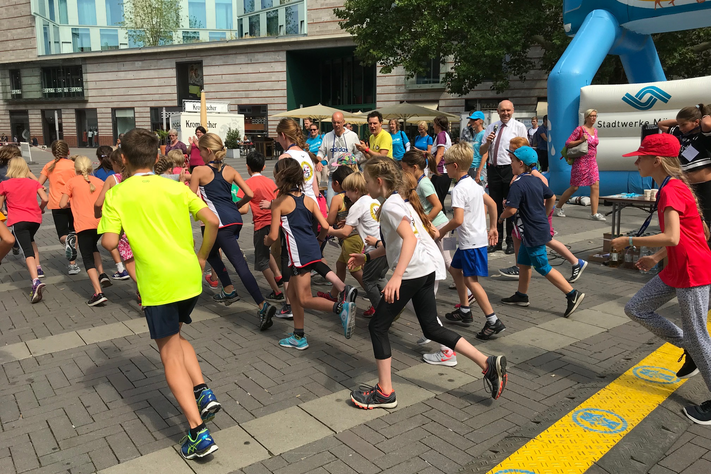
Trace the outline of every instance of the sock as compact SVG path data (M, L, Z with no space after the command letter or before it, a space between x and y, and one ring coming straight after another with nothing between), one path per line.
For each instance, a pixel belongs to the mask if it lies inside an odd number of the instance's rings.
M489 315L486 315L487 322L488 322L491 324L495 324L498 319L495 313L493 313Z
M391 395L394 391L395 390L391 390L391 391L386 393L378 384L378 391L380 391L383 395L387 396Z
M566 295L567 298L571 298L575 293L576 290L574 289L572 290L568 293Z
M280 277L276 278L278 277L275 277L275 281L277 284L281 282L283 278L281 275Z
M333 312L336 314L340 314L340 313L342 309L342 304L339 302L335 302L333 306Z
M206 424L202 423L195 428L191 428L189 433L192 440L196 439L198 433L204 429L205 429L205 425Z
M460 306L460 312L465 313L465 314L470 312L470 307L468 306Z
M527 297L527 294L522 293L518 291L516 291L516 294L523 297Z
M122 262L118 262L116 265L117 270L120 274L121 273L126 270L125 269L124 264Z
M203 384L196 385L193 389L196 400L199 398L203 390L208 389L208 387L207 385L203 383Z
M294 331L294 335L303 338L305 334L304 331L304 329L296 329L295 327Z

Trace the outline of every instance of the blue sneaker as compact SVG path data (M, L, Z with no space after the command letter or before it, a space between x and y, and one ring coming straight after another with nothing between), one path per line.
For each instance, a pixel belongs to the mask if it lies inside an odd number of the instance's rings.
M340 316L344 332L345 338L350 339L355 326L355 317L356 307L355 303L345 302L342 306L340 313Z
M127 270L123 270L122 272L115 272L111 277L112 279L117 280L125 280L130 279L130 276Z
M211 421L215 418L215 414L221 410L221 404L217 401L216 397L211 389L204 389L201 393L199 398L196 400L203 422Z
M37 266L37 272L38 278L44 278L45 276L45 274L42 269L41 266Z
M309 346L307 341L306 336L301 337L292 333L286 338L279 341L279 345L283 347L294 348L298 350L306 350Z
M201 458L213 453L218 450L218 446L216 445L207 428L205 428L199 432L194 440L191 438L189 432L181 441L181 455L186 459L193 459L196 457Z

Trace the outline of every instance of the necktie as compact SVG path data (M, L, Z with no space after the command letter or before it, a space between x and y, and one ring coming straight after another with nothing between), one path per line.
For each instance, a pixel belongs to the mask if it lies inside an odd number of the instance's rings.
M497 166L498 151L502 135L503 135L503 130L506 126L506 124L502 124L498 134L496 138L494 149L493 158L493 166Z

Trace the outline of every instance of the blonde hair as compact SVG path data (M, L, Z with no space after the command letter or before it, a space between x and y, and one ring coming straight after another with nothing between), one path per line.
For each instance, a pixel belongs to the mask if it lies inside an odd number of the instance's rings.
M665 157L659 156L661 166L666 174L683 182L689 190L696 203L697 211L703 223L704 217L699 202L698 198L686 175L683 171L678 156L670 157Z
M587 109L584 113L584 119L587 119L589 115L590 115L593 113L597 113L599 112L595 109L594 109L590 108L592 109Z
M57 163L60 159L65 158L69 155L69 146L65 141L61 140L57 140L51 143L51 150L54 157L54 161L50 165L48 168L49 173L53 171Z
M178 149L174 149L169 151L167 155L167 159L172 163L173 167L178 167L182 168L185 163L185 157L181 150Z
M513 149L512 147L516 146L516 150L517 149L524 146L530 146L529 141L524 137L515 137L510 140L510 143L509 148Z
M212 151L214 155L214 161L217 165L218 170L221 170L224 165L223 161L226 154L224 145L221 139L217 134L211 133L206 133L200 137L198 147L201 149L208 149Z
M84 180L90 185L90 192L93 193L96 189L96 188L89 178L89 176L92 171L92 165L91 161L88 157L84 156L76 156L74 164L75 171L83 176Z
M392 159L385 157L376 157L368 160L364 166L364 174L365 174L374 179L378 178L382 180L387 191L392 194L392 193L401 189L402 187L402 176L403 174ZM382 205L378 212L378 218L382 209Z
M9 160L8 165L6 176L8 178L27 178L30 174L30 170L25 160L21 157L16 157Z
M428 128L428 124L427 122L423 120L424 121L419 121L417 125L419 129L419 127L424 127L426 131Z
M283 118L279 123L276 128L276 132L284 134L290 141L294 143L303 150L307 150L305 141L301 129L296 121L292 119L288 118Z
M173 166L174 164L170 158L171 157L161 156L154 166L154 172L159 175L172 171Z
M399 191L402 197L408 201L418 215L429 235L434 239L435 237L435 229L425 211L416 191L417 187L417 181L413 175L408 173L404 173L402 179L402 185Z
M443 159L457 164L460 170L467 170L470 168L473 161L473 148L468 142L460 142L450 147L445 153Z
M349 175L343 180L341 184L341 188L345 191L351 191L358 192L362 195L367 194L367 191L365 179L362 173L357 170Z

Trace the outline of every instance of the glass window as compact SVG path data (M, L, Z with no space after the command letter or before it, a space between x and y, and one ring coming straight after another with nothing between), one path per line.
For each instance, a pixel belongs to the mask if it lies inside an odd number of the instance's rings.
M49 17L51 21L56 21L55 14L55 8L54 1L56 0L50 0L48 1L49 13Z
M112 29L100 29L100 34L101 50L114 50L119 49L119 39L118 30Z
M424 74L416 74L416 84L436 84L440 83L440 66L441 66L439 58L434 58L429 61L425 66L427 68L427 72Z
M189 24L189 28L206 28L207 24L206 17L206 11L205 0L189 0L188 4Z
M266 13L267 27L267 36L277 36L279 29L278 10L271 10Z
M226 40L226 33L224 32L210 32L209 35L209 41L215 41Z
M244 13L250 13L255 11L255 0L244 0Z
M52 53L51 48L51 41L50 36L49 23L44 21L43 28L44 50L44 54L50 54Z
M106 18L107 25L111 26L115 26L120 24L124 19L123 15L124 11L124 5L123 0L105 0Z
M53 35L54 53L57 54L61 53L60 42L60 31L58 26L57 25L53 25Z
M200 33L197 31L183 31L182 33L182 37L183 43L192 43L196 42L200 40Z
M46 16L46 11L45 0L38 0L37 3L39 12L38 13L42 16Z
M72 36L73 52L80 52L91 51L91 47L90 30L87 28L72 28Z
M77 0L78 18L78 23L81 25L97 25L96 16L96 9L95 0Z
M67 0L58 0L59 2L59 22L62 24L68 24L68 19Z
M243 21L242 19L238 19L238 37L241 38L244 36L244 32Z
M112 109L112 117L114 141L115 142L119 135L126 133L135 128L135 114L133 108L119 108L115 109Z
M261 8L264 9L272 8L273 6L273 0L261 0Z
M260 15L254 15L249 17L249 35L252 37L256 37L260 36Z
M143 47L143 43L139 41L135 41L135 32L138 30L128 30L128 38L129 48L139 48Z
M75 66L45 67L41 69L41 75L43 95L44 98L84 97L83 84L83 75L82 66L77 65Z
M9 70L11 86L11 99L17 99L22 98L21 72L20 70Z
M285 8L285 12L286 34L289 35L296 34L300 34L300 18L299 9L297 5L293 5Z
M227 29L231 30L233 27L233 21L232 0L215 0L216 26L217 29Z

